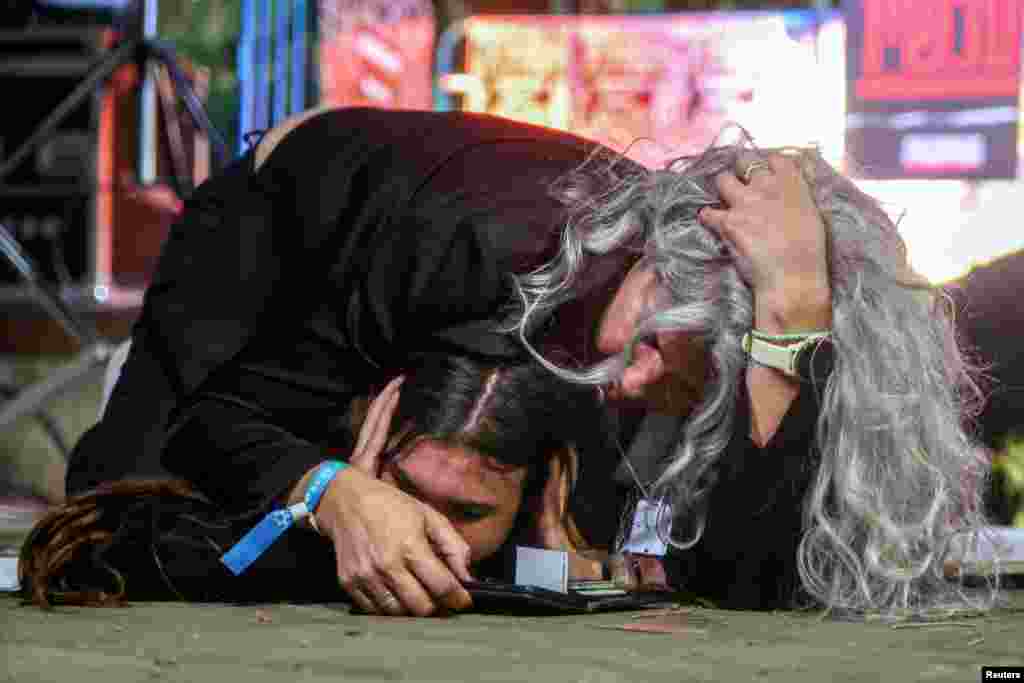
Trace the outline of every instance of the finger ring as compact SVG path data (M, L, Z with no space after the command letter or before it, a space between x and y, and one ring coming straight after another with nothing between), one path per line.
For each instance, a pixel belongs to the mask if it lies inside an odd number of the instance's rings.
M400 607L400 600L390 590L384 590L384 591L380 598L380 606L384 609L392 611L398 607Z
M759 169L768 169L770 172L770 167L767 162L759 160L755 160L748 165L740 174L741 179L746 185L750 182L753 172Z

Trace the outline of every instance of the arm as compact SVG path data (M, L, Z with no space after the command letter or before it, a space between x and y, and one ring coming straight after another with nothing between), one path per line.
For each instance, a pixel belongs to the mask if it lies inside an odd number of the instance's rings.
M824 224L798 167L788 156L769 155L770 168L754 172L749 185L741 183L735 172L725 172L716 177L717 186L729 209L702 209L698 217L708 227L716 231L730 245L738 270L754 291L755 327L768 334L828 329L831 325L831 290L827 272ZM654 343L636 343L632 364L625 370L620 385L610 389L609 395L643 398L654 411L685 414L699 396L699 382L694 386L694 371L702 362L699 348L683 332L657 332ZM629 273L606 311L597 342L598 349L611 353L626 349L639 321L648 311L657 309L664 294L653 271L640 263ZM762 448L772 438L800 389L800 383L778 371L749 363L746 380L751 406L751 438ZM751 162L750 158L740 161L744 168Z
M796 161L787 156L774 153L767 158L768 167L751 173L748 184L743 184L734 172L721 173L715 180L728 206L725 210L703 209L699 217L703 223L716 231L731 244L740 271L753 288L755 309L754 325L760 331L771 334L830 329L831 325L831 291L827 268L825 227ZM800 391L800 383L775 369L749 363L746 377L751 406L751 438L762 448L772 438L791 404ZM740 160L741 172L758 157L750 156Z
M360 464L361 452L375 445L366 446L365 429L354 449L344 448L353 466L343 469L328 487L316 511L320 530L333 541L340 585L365 609L393 614L429 615L440 608L461 609L471 602L458 579L468 579L468 547L442 515L381 481ZM169 442L163 459L168 468L194 482L204 494L234 509L251 509L252 504L268 507L276 500L288 504L300 501L320 463L332 456L322 447L305 440L273 422L259 410L236 403L206 397L193 406ZM400 602L386 608L379 599L367 603L366 592L378 595L396 594ZM249 475L239 480L240 471Z

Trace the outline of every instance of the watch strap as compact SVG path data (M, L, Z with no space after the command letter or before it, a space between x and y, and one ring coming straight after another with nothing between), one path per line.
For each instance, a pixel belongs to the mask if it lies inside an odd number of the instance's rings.
M828 331L818 331L805 333L773 336L764 334L753 330L745 334L742 341L743 348L752 360L761 365L778 369L788 376L799 377L797 362L799 354L806 349L817 344L824 338L830 336ZM786 345L778 342L791 342Z

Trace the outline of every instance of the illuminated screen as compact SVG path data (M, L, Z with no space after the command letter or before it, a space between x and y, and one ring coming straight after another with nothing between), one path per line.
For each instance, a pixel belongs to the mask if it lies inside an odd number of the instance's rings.
M1015 143L1019 119L1018 92L1021 70L1021 25L1024 20L1024 0L921 0L915 3L886 0L844 0L843 6L848 32L848 154L861 161L858 176L877 179L1009 179L1015 177L1018 164Z
M827 156L841 154L843 117L843 72L841 24L834 13L791 11L620 16L529 16L473 17L466 21L466 73L446 80L449 89L463 93L462 109L495 114L570 131L595 139L648 165L660 165L672 157L698 152L713 142L726 123L735 122L748 129L759 145L818 144ZM830 38L832 45L822 48L822 40Z
M741 123L761 146L817 144L828 162L845 170L846 83L846 28L838 13L818 14L801 10L780 12L696 13L618 17L512 16L473 17L466 21L465 73L444 75L441 86L461 96L461 109L494 114L575 132L606 144L649 166L658 166L677 155L699 152L712 142L728 122ZM863 181L857 183L882 202L901 229L914 268L937 284L958 277L975 265L1024 247L1024 233L996 214L1024 198L1013 182L989 182L974 186L955 180Z

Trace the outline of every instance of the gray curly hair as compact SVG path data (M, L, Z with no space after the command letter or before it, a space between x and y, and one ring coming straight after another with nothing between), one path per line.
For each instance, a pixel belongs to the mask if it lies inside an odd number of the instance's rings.
M985 523L981 495L987 479L987 463L971 434L971 424L983 401L975 368L959 347L947 294L911 270L899 231L884 209L811 150L799 150L795 155L827 227L833 311L834 369L822 390L815 445L822 457L803 505L804 529L796 560L804 590L826 608L861 613L951 608L988 609L997 595L996 584L974 592L944 577L943 564L951 559L954 535L975 539ZM688 523L672 525L695 531L687 538L665 539L677 547L688 548L700 539L715 464L729 444L747 360L740 341L753 324L753 295L721 239L696 219L700 208L722 203L713 176L735 169L740 152L753 146L713 146L700 156L676 160L660 170L639 169L606 152L597 155L552 188L571 210L557 257L516 280L522 306L514 328L537 360L566 380L599 385L617 381L626 365L628 351L578 372L557 366L530 344L530 334L561 304L572 299L591 262L614 250L635 248L671 294L671 307L653 313L641 322L634 341L663 330L687 331L703 341L711 368L703 396L686 420L679 441L654 487Z

